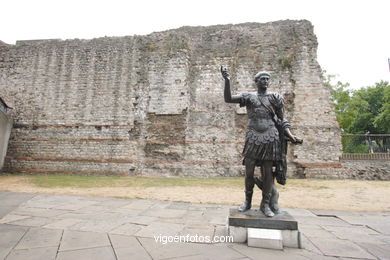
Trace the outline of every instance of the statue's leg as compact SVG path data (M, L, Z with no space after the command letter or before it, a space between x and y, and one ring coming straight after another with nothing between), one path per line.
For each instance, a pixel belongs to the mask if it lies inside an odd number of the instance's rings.
M278 204L279 194L279 193L276 188L276 186L273 182L272 186L270 203L270 207L272 211L276 214L280 214L281 212L281 211ZM261 176L260 178L256 177L254 177L255 184L262 190L263 188L263 181L265 177L264 176L264 170L262 166L261 169Z
M254 181L256 186L261 190L263 189L263 172L262 167L260 167L261 175L260 177L254 177Z
M270 204L272 188L274 180L272 172L272 161L264 161L262 165L263 180L262 199L261 203L260 208L264 214L268 217L271 217L275 214L271 211Z
M276 214L280 214L281 212L281 211L278 204L279 194L279 193L276 188L276 186L274 183L272 186L271 196L270 205L271 210Z
M252 159L249 158L245 158L245 199L244 203L240 206L239 205L238 211L243 212L249 210L251 207L254 183L254 173L256 161Z

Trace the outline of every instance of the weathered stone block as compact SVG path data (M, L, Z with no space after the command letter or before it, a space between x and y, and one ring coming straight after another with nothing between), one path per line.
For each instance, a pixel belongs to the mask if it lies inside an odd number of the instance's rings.
M228 235L233 237L234 244L235 243L244 243L246 242L248 237L248 233L247 232L248 228L243 227L229 226L228 227Z

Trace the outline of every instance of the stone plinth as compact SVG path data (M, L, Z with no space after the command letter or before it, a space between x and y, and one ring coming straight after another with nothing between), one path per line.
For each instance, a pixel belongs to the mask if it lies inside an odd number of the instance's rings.
M298 230L298 223L289 213L284 211L280 214L278 214L271 218L266 216L259 210L249 210L245 212L239 212L236 208L231 208L230 211L228 223L229 223L229 226L243 227L250 228L275 229L282 230Z
M229 213L228 224L229 235L233 236L233 241L240 243L247 241L249 246L278 249L283 248L279 245L281 244L286 247L290 247L301 248L301 242L300 233L298 230L298 223L289 213L284 211L280 214L278 214L271 218L266 216L259 210L251 210L244 212L240 212L235 208L231 208ZM271 232L279 234L276 239L274 235L271 239L268 235L267 229Z

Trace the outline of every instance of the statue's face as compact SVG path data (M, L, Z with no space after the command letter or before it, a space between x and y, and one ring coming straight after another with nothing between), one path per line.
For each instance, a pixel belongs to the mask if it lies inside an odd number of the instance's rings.
M269 79L271 79L267 76L262 76L256 80L256 84L258 86L256 87L267 88L269 84Z

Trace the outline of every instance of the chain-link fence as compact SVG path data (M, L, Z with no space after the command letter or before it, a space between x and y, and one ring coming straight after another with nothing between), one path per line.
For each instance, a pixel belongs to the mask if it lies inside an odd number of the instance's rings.
M342 137L343 153L348 154L355 154L357 153L362 154L385 153L390 153L390 134L343 134Z

